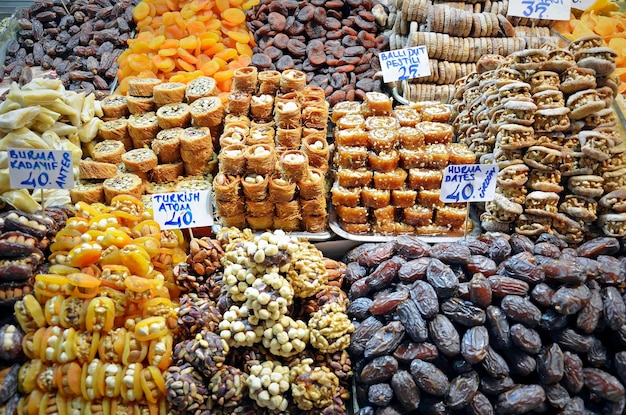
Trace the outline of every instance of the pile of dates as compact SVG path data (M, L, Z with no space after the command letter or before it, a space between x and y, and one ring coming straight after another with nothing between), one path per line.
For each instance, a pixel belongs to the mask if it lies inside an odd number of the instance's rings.
M315 0L303 1L289 0L283 1L261 0L261 4L247 12L248 29L254 34L257 45L254 49L252 64L260 69L282 71L286 69L297 69L307 73L307 83L324 88L331 106L340 101L359 99L363 100L366 92L381 91L381 79L375 79L375 73L381 70L377 52L388 49L388 38L382 32L373 10L377 0Z
M17 38L9 42L2 75L16 81L28 82L32 76L31 68L37 66L45 70L54 70L63 81L66 88L72 90L82 89L88 93L95 92L99 98L108 95L117 73L118 68L117 59L126 48L126 42L132 35L134 28L132 9L140 0L78 0L69 2L62 0L36 0L29 8L23 10L22 16L18 20L19 29Z
M356 325L349 348L354 367L359 414L504 414L622 414L625 406L626 358L626 308L622 288L626 279L625 262L616 258L621 249L618 239L604 237L594 239L573 249L551 234L543 234L534 242L522 235L488 235L430 246L408 235L387 243L361 245L348 253L346 274L351 302L347 312Z

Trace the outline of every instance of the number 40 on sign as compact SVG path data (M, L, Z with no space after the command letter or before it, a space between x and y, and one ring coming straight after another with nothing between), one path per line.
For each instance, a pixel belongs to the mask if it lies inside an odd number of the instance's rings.
M441 187L440 200L445 203L457 203L486 201L493 200L495 196L496 180L498 169L497 165L471 164L473 165L450 165L444 171L442 183Z

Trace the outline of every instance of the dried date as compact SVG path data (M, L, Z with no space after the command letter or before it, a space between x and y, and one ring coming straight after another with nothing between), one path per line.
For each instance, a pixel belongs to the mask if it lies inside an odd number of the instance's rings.
M550 385L544 387L546 395L546 400L551 406L555 408L562 409L566 407L571 398L567 390L562 385L558 384L559 383Z
M419 343L407 342L402 342L396 349L392 355L399 361L406 363L410 363L412 360L417 359L428 361L434 361L439 355L437 348L434 344L426 342Z
M384 407L388 406L393 398L393 391L391 387L388 383L379 383L371 385L368 389L368 401L372 404L377 406Z
M546 308L550 306L552 301L552 297L555 292L550 286L544 283L541 283L534 286L531 292L531 297L534 302L543 307Z
M550 308L542 315L540 320L539 325L543 330L548 331L559 330L565 328L568 324L571 317L567 315L561 314Z
M451 268L439 260L434 258L433 258L428 266L426 274L426 279L431 286L432 286L439 297L446 298L454 295L458 289L459 281L457 276Z
M412 285L410 289L410 296L416 304L419 311L423 317L428 319L434 317L439 311L439 301L436 293L433 287L425 281L417 280Z
M564 371L562 381L567 390L572 394L576 394L580 392L584 385L583 363L581 359L577 354L567 351L563 352Z
M477 392L470 401L468 407L469 412L473 415L491 415L495 414L494 408L488 398L481 392Z
M600 369L592 368L583 368L584 378L584 384L589 390L602 398L612 402L618 402L624 398L625 394L624 386L619 381L619 380L610 374Z
M531 354L538 354L542 345L540 334L535 330L527 327L521 324L515 324L510 328L511 341L521 350Z
M538 385L519 385L499 395L496 404L496 412L503 415L520 415L531 411L539 407L545 401L546 397L544 389Z
M516 386L515 382L511 377L507 376L501 378L497 378L489 376L482 376L481 379L479 390L483 393L491 396L500 394L511 389Z
M535 258L530 252L523 252L506 259L503 263L504 271L503 275L532 284L536 284L542 282L545 278L545 274L543 268L535 263Z
M547 279L555 283L576 284L584 283L586 279L586 273L583 269L579 267L573 262L559 259L559 260L552 259L543 264L543 268L546 279Z
M495 275L488 278L491 288L493 296L498 297L503 297L507 295L526 295L529 290L529 286L526 282L513 278L499 275Z
M403 325L408 336L414 341L419 343L428 340L428 328L426 323L422 317L416 304L412 299L407 299L397 306L397 311L398 319Z
M587 361L590 366L598 368L606 366L608 362L608 355L607 350L602 341L595 337L594 336L593 342L590 348L587 353L586 357Z
M430 256L450 265L459 264L464 264L471 255L469 247L454 243L436 243L430 250Z
M543 349L537 357L537 372L542 383L549 384L559 382L563 376L564 372L564 356L562 351L558 344L555 343Z
M359 375L359 381L365 384L369 385L388 381L398 370L398 362L394 357L387 355L376 357L366 364L361 371Z
M431 363L416 359L410 363L410 372L418 387L423 391L433 396L442 397L446 395L450 388L450 384L446 375L438 367Z
M604 317L609 327L614 330L617 330L626 323L626 306L619 292L616 287L604 287L602 293Z
M615 238L607 237L598 237L584 243L580 245L577 249L577 254L582 257L595 258L601 255L611 255L615 254L619 251L620 247L619 241Z
M395 290L387 292L379 292L375 297L369 309L370 313L373 315L388 315L393 313L396 309L396 307L406 301L409 297L409 291L405 288L399 288Z
M552 297L551 302L552 307L558 312L562 314L571 315L579 312L589 300L591 293L589 289L586 285L581 285L572 288L568 287L562 287L557 290Z
M386 354L392 354L393 352L403 339L405 335L405 331L403 325L398 321L392 321L378 330L365 344L364 355L365 358L369 358Z
M479 363L485 358L489 344L489 337L488 330L483 326L476 326L468 329L464 334L461 343L461 353L464 359L473 364Z
M481 307L485 308L491 305L492 299L492 294L491 285L488 279L484 275L479 273L474 275L468 284L468 290L469 298L472 302Z
M489 249L488 256L498 264L511 255L511 247L507 239L503 237L496 237L491 241Z
M401 258L396 256L384 261L380 263L372 273L367 276L367 283L371 291L372 290L377 290L385 287L391 283L396 278L398 271L406 261Z
M486 326L489 332L490 340L494 347L501 349L506 349L510 347L512 343L510 332L510 325L502 309L496 306L489 306L486 311Z
M552 331L549 333L553 340L557 342L562 347L575 352L584 353L588 352L593 343L593 338L590 336L580 334L570 328L566 328L558 331Z
M471 400L478 391L479 385L480 384L477 372L471 371L472 372L462 374L451 380L449 390L445 400L448 406L453 410L462 408L469 404Z
M444 315L438 313L429 323L429 331L431 340L442 354L449 357L454 357L460 353L460 337L458 332L450 320Z
M523 252L534 252L534 242L528 237L517 233L510 236L509 243L512 250L512 254L517 254Z
M485 276L495 275L497 271L497 266L495 262L491 259L485 256L479 255L472 255L465 259L464 268L470 275L472 274L479 273Z
M455 298L450 298L443 302L440 307L443 314L453 322L467 326L475 326L484 324L486 318L484 310L476 306L471 301L465 301L459 298L453 297Z
M420 391L415 381L410 373L404 370L399 370L393 376L391 382L391 386L394 392L394 394L404 409L408 411L416 410L419 406L420 400Z
M349 352L358 356L363 354L367 343L377 332L383 328L383 323L373 316L370 316L357 325L353 333L351 334L350 341Z
M395 243L396 250L397 254L402 256L408 259L413 259L428 256L430 251L430 246L417 237L408 235L401 235L396 238Z
M482 360L481 365L486 371L489 375L495 378L503 378L509 376L510 369L505 359L499 354L490 346L487 348L487 352L484 359Z
M530 375L535 371L537 366L537 362L535 358L528 354L514 347L505 351L505 357L509 365L511 373L516 375L525 377Z
M345 313L350 317L358 321L362 321L370 316L369 308L373 304L373 300L367 297L360 297L362 298L357 298L351 301Z
M351 262L346 265L345 277L347 284L352 284L357 281L363 278L367 275L367 268L361 265L356 262Z
M432 258L426 257L421 257L404 263L398 271L398 277L401 281L405 283L409 283L419 279L425 279L427 269L430 262Z
M506 295L501 302L501 307L506 316L511 319L525 324L530 327L533 327L539 323L541 316L541 312L534 304L524 297L513 295Z

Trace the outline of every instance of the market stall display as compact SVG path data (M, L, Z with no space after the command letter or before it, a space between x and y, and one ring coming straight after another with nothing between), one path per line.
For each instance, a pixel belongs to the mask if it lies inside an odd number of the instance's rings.
M548 43L539 48L514 53L505 58L483 58L481 69L459 82L454 102L456 117L454 123L459 140L466 143L480 155L481 163L498 163L498 195L494 201L486 203L480 222L485 230L509 232L513 228L524 235L535 236L545 232L552 232L573 243L579 243L591 235L588 227L596 223L606 235L623 237L620 215L613 215L609 205L598 206L598 200L605 194L622 189L623 140L615 128L618 121L612 105L618 87L613 74L615 67L615 53L601 45L602 38L590 36L571 43L566 49Z
M37 0L28 8L23 10L17 21L19 28L17 37L10 40L6 47L6 57L1 75L24 84L33 78L33 68L37 67L44 71L54 71L68 90L82 90L88 93L94 92L99 99L107 95L115 82L118 67L117 59L127 47L126 41L131 38L134 27L132 12L138 0L126 0L118 1L106 0L95 2L84 0L73 1L69 3L62 0Z
M427 245L410 236L401 236L391 243L361 245L347 254L346 280L350 285L348 315L357 321L348 350L354 363L359 415L379 413L399 414L412 412L438 414L464 409L471 414L580 413L586 411L622 414L625 404L624 375L626 307L619 288L625 277L622 262L614 256L620 251L620 242L614 238L596 238L572 250L562 239L545 233L534 242L521 234L507 236L483 236L446 244Z
M376 19L374 8L377 2L371 0L293 1L280 1L262 0L260 4L247 12L248 26L254 37L256 45L253 49L252 64L262 70L276 70L295 69L305 72L307 76L306 80L309 85L322 87L331 105L346 100L363 100L365 92L382 91L382 84L376 73L380 70L377 53L388 48L388 39L381 31L382 22Z
M180 333L174 350L173 363L165 377L169 403L175 413L185 414L208 410L214 413L250 413L303 413L346 414L350 393L351 364L346 352L353 327L346 314L347 298L341 287L345 268L341 263L323 258L321 253L310 243L290 236L281 231L268 232L255 236L248 230L241 231L230 228L221 230L216 239L192 239L186 264L179 266L176 272L178 283L182 290L179 312Z
M451 108L436 102L420 102L392 108L392 99L383 94L371 92L367 94L363 104L346 102L337 104L333 107L335 155L334 164L335 182L331 190L333 207L342 229L351 234L389 235L407 233L425 236L440 235L461 236L471 224L467 219L467 204L444 204L440 199L440 191L443 175L442 170L449 165L474 163L476 156L464 143L452 143L453 130L450 124Z

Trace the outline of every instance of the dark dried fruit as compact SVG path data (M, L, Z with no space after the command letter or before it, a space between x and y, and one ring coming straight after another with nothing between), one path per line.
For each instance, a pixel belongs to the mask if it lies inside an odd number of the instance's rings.
M503 415L520 415L529 412L538 407L545 401L546 397L544 389L538 385L519 385L499 395L497 401L496 408L496 412Z
M365 319L370 315L369 308L372 305L373 301L372 299L365 297L360 297L362 298L357 298L351 301L345 313L350 317L356 319L357 321L361 321Z
M491 285L488 279L484 275L479 273L474 275L468 284L469 298L472 302L481 307L485 308L491 305L492 299L492 294Z
M398 370L398 361L392 356L384 355L386 356L380 356L373 359L364 366L359 375L359 381L369 385L388 381Z
M385 354L392 354L395 349L403 339L405 335L405 331L403 325L398 321L393 321L380 329L368 340L365 346L364 353L365 358L369 358Z
M397 399L399 400L403 408L408 411L416 410L418 408L420 401L420 391L415 381L410 373L404 370L401 370L393 375L391 382L391 386Z
M434 344L425 342L421 343L403 342L396 349L392 355L399 361L406 363L410 363L412 360L417 359L428 361L432 361L438 357L438 350Z
M437 314L429 323L429 331L432 342L436 345L440 352L446 356L451 357L458 355L460 352L460 338L458 332L450 320L445 316L441 314Z
M477 392L480 384L478 374L474 371L462 374L451 380L449 390L446 398L446 402L449 407L453 409L460 409L468 404Z
M408 259L413 259L427 256L429 253L430 247L420 239L418 237L407 235L401 235L396 238L395 242L396 250L397 254L402 256Z
M439 311L439 303L436 292L432 286L425 281L417 280L412 285L410 291L411 297L416 304L423 317L428 319L434 317Z
M466 246L454 243L437 243L430 248L430 256L450 265L457 264L464 264L471 255L470 249Z
M562 380L565 387L572 394L578 394L584 385L583 363L580 357L576 354L566 351L563 354L564 368L564 372Z
M549 307L552 301L552 297L555 292L550 286L544 283L540 283L535 286L531 292L531 297L534 302L541 306L546 308Z
M554 343L551 345L543 349L537 357L537 369L541 382L545 384L549 384L559 382L563 376L564 372L564 356L562 351L558 344Z
M503 263L505 273L503 275L534 284L540 283L544 280L545 276L543 268L535 263L533 254L527 252L523 252L506 259Z
M564 387L557 383L551 385L545 386L546 400L552 407L562 409L567 405L571 398L568 392Z
M408 289L403 288L388 292L380 292L376 295L372 304L369 309L370 313L373 315L388 315L394 312L397 306L405 302L409 297L409 293Z
M582 257L595 258L600 255L612 255L618 252L620 248L619 242L616 238L606 237L598 237L600 238L595 238L580 245L577 249L577 254Z
M602 293L604 313L604 317L609 327L614 330L617 330L626 323L626 306L619 292L616 287L606 287L602 289Z
M434 258L433 258L427 267L426 279L430 285L434 288L439 297L446 298L454 295L458 288L459 282L458 278L451 268L439 260Z
M466 360L470 363L475 364L481 362L485 357L487 352L487 348L489 344L489 337L488 330L483 326L476 326L468 329L463 336L461 343L461 353L465 360Z
M509 365L511 373L517 375L526 377L532 374L536 370L537 364L536 359L532 356L514 347L505 351L505 357Z
M441 304L441 312L453 322L468 326L475 326L484 324L485 320L485 312L480 308L476 306L470 301L465 301L459 298L453 297L455 298L450 298Z
M505 359L492 348L489 346L486 353L485 358L481 363L481 365L487 372L491 376L495 378L503 378L509 376L510 369Z
M542 345L541 338L538 332L521 324L515 324L510 328L511 339L513 343L521 350L531 354L538 354Z
M469 412L473 415L493 415L495 412L493 407L491 403L487 397L483 394L481 392L477 392L474 396L469 403L468 408Z
M479 273L485 276L495 275L497 271L497 266L495 262L491 259L487 257L480 255L473 255L466 258L464 265L465 270L471 274Z
M349 350L353 355L361 355L364 351L367 343L378 331L382 329L384 325L375 316L370 316L357 325L353 333L351 334Z
M513 388L516 384L512 378L508 376L501 378L497 378L489 376L482 376L481 379L481 384L479 390L483 393L487 395L498 395Z
M378 383L370 386L368 390L368 401L372 404L378 406L384 407L388 405L393 397L393 391L391 387L388 383Z
M392 282L397 275L398 271L405 262L402 258L396 256L380 263L372 273L367 276L367 283L371 291L372 290L377 290L385 287Z
M618 402L625 397L625 393L624 386L620 383L618 379L606 372L602 370L594 368L583 368L584 378L584 384L589 390L604 399L614 402Z
M511 319L525 324L530 327L533 327L538 324L541 317L541 312L534 304L524 297L513 295L506 295L501 302L501 307L506 316Z
M491 286L492 294L495 297L503 297L507 295L526 295L529 290L529 285L525 282L514 278L497 275L495 275L488 278Z
M402 282L407 283L412 282L418 279L424 279L426 275L427 268L432 258L426 257L421 257L404 263L398 271L398 277Z
M510 335L510 327L506 316L500 307L493 306L489 306L486 311L486 326L488 330L491 341L494 347L501 349L506 349L510 347L512 343Z
M417 359L410 364L410 372L419 388L423 391L434 396L443 397L448 393L450 386L447 376L438 368L434 364Z
M570 316L558 313L554 309L550 308L542 315L540 320L539 325L543 330L548 331L559 330L564 328L569 324Z
M428 340L428 328L426 323L420 313L416 303L412 299L408 299L399 304L396 310L399 320L403 325L408 336L414 341L419 343Z
M581 353L587 353L593 344L593 339L591 336L579 334L569 327L562 330L550 332L552 339L558 343L562 347L566 349Z

